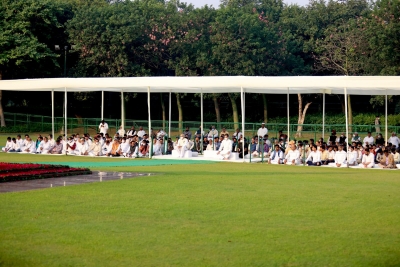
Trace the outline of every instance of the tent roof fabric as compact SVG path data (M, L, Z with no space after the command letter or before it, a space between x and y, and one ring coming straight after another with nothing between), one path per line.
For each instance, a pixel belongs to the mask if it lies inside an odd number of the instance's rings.
M139 92L148 92L149 89L151 93L165 92L186 93L237 93L241 92L241 87L245 93L285 94L310 93L344 94L344 87L350 95L400 95L400 76L279 76L275 77L243 76L238 76L176 77L139 77L85 78L52 78L38 79L4 80L0 80L0 90L21 91L55 91L80 92L84 91Z

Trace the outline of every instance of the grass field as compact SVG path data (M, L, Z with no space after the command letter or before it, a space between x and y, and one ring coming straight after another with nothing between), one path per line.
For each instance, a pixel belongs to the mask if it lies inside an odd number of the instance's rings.
M1 211L0 220L0 266L400 266L400 171L317 168L312 167L273 166L260 164L215 163L216 164L130 167L99 167L95 169L109 171L153 172L158 175L147 177L15 193L0 194ZM21 161L29 162L52 161L57 162L94 160L89 158L60 156L54 157L35 155L13 155L0 153L0 161L16 162ZM113 159L96 159L105 162Z

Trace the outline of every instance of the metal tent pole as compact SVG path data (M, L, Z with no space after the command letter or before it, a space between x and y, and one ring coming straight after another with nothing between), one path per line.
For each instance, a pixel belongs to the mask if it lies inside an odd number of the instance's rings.
M346 148L347 152L346 150L347 156L346 160L347 162L347 167L349 167L348 162L349 151L348 146L349 148L348 143L349 139L348 130L348 112L347 95L347 89L345 86L344 90L345 104L345 113L346 129L346 138L347 136Z
M148 121L149 119L148 124L148 129L150 140L152 140L151 133L151 111L150 106L151 108L150 103L150 87L148 87ZM150 160L152 158L151 151L149 152L149 156ZM148 144L151 145L152 147L152 144Z
M242 152L243 162L245 162L245 157L244 153L245 145L245 137L244 133L245 129L245 107L244 100L245 102L244 95L243 87L241 87L241 100L242 118L242 137L243 135L242 142Z
M287 89L287 126L288 138L287 142L291 141L290 140L290 114L289 110L290 112L289 107L289 86Z
M171 92L170 90L169 97L169 118L168 133L168 137L171 138Z
M54 117L54 89L52 89L51 97L52 101L52 133L53 139L55 138L54 134L55 135Z
M387 90L385 90L385 134L386 146L388 143L388 121L387 106L387 98L388 100L387 94Z
M125 128L125 108L124 93L125 92L121 91L121 125L124 130ZM117 130L118 132L118 129Z
M203 93L201 88L201 123L200 128L201 126L200 134L201 138L200 142L201 144L201 148L200 148L202 152L203 155L203 142L204 136L203 138L202 132L204 131L203 128L204 120L203 122L204 118L203 115L204 111L203 106Z
M325 141L324 135L325 131L324 132L325 128L325 91L323 94L323 115L322 130L322 137L324 140Z
M104 118L104 91L102 91L102 95L101 110L101 120L105 119Z

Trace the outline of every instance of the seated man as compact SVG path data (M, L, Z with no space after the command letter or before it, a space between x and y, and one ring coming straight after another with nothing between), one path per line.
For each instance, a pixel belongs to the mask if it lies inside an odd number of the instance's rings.
M43 141L41 141L39 145L39 149L37 149L36 153L47 154L49 153L50 145L52 145L48 142L48 138L44 136Z
M113 143L112 144L111 152L109 153L111 157L119 157L121 154L121 149L120 144L118 139L114 139Z
M9 153L14 152L21 152L21 149L18 142L17 142L16 138L12 138L12 143L11 147L8 151Z
M312 150L309 154L306 160L308 166L321 166L321 152L317 150L317 146L316 145L312 145L311 150Z
M270 164L282 164L284 156L283 152L278 144L277 144L273 147L275 147L274 151L271 152L268 162Z
M8 152L13 146L12 138L11 137L7 137L7 139L5 147L2 148L3 153L4 152Z
M125 137L123 138L122 139L120 146L121 144L121 152L124 157L128 157L129 156L130 148L130 144L128 140L127 141Z
M131 140L130 147L129 156L130 158L134 158L138 157L138 146L136 141L134 139L132 142Z
M218 137L218 131L216 130L214 125L213 125L210 130L208 134L208 140L212 140L216 137Z
M362 160L362 165L360 165L364 168L373 168L375 164L374 161L374 157L373 153L371 153L369 148L367 148L364 150L364 154Z
M400 155L396 149L394 148L393 147L391 151L392 153L394 158L395 164L399 164L400 162Z
M383 152L383 156L379 164L380 167L383 168L388 168L393 169L397 168L393 155L389 149L389 147L386 147Z
M348 165L351 166L357 166L358 164L357 162L358 152L356 151L354 146L349 146L349 151L348 155L349 155L348 161Z
M239 154L239 158L243 158L243 153L245 157L248 153L248 144L246 139L245 137L244 139L242 134L238 144L237 151Z
M258 149L259 151L259 146L254 137L251 139L250 150L251 156L256 157L259 155Z
M162 155L162 149L161 140L159 140L155 138L153 140L153 155Z
M196 152L201 153L201 142L199 137L197 135L194 142L194 145L192 149L192 151Z
M36 153L36 143L32 141L30 137L27 137L24 143L26 144L24 144L24 148L22 152L23 153Z
M93 156L100 156L101 152L101 146L98 138L95 138L91 145L89 146L88 151L88 155Z
M320 149L321 153L321 164L323 165L327 165L328 163L329 157L329 153L326 149L326 145L321 145Z
M225 134L224 139L221 143L221 144L217 153L217 155L221 155L221 159L226 160L228 160L231 154L232 146L232 142L229 138L229 135L227 134Z
M188 141L185 137L184 134L181 134L177 144L177 146L176 148L178 152L178 156L179 158L183 158L186 150L187 150L187 145Z
M292 165L296 165L299 164L300 155L298 149L297 151L295 143L293 140L289 142L289 149L284 161L284 164Z
M49 152L51 154L61 154L63 149L63 145L61 144L60 139L57 139L54 145Z
M347 164L346 158L347 160L347 154L343 149L343 145L339 143L338 150L335 154L334 160L335 160L336 167L340 167L345 164Z
M106 139L106 140L103 145L102 148L102 154L108 156L112 155L111 154L112 146L112 141L111 143L109 139Z
M66 149L68 154L73 154L71 155L75 154L76 143L75 142L73 137L71 136L67 138L69 139L68 140L66 144ZM43 138L46 139L46 138L47 137Z

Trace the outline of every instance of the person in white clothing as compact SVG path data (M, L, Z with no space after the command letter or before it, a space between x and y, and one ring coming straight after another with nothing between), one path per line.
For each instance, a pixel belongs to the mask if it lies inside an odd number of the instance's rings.
M308 166L321 166L321 153L317 148L317 146L313 144L312 146L312 150L309 154L306 160Z
M283 160L284 155L282 150L281 150L279 145L277 144L276 143L274 151L272 151L268 160L268 163L271 164L281 164Z
M358 155L358 151L353 147L355 146L350 146L349 148L348 161L348 165L351 166L356 166L358 165L357 161Z
M14 152L21 152L21 150L19 144L19 142L18 144L16 138L12 138L12 143L11 147L8 151L9 153Z
M363 140L363 146L365 147L366 145L370 145L374 144L374 138L371 136L371 132L368 132L366 137Z
M138 136L140 141L144 138L143 137L146 133L143 129L142 125L141 127L140 125L139 130L137 133Z
M296 148L295 142L293 140L289 142L289 149L284 161L284 164L291 165L295 165L299 164L300 157L300 153L299 152Z
M218 130L216 130L214 125L213 124L208 134L208 136L207 136L209 141L215 140L213 139L216 137L218 137Z
M227 134L224 135L224 139L221 143L219 149L217 153L217 155L221 155L221 159L226 160L228 160L231 154L232 146L233 143L232 142L229 138L229 135Z
M2 148L3 153L4 152L8 152L13 146L13 143L11 137L7 137L7 139L5 147Z
M187 143L188 141L182 133L180 136L180 140L179 138L178 143L176 147L178 152L178 157L183 158L186 150L187 150Z
M339 145L338 147L338 151L335 154L335 158L334 156L335 163L337 167L340 167L348 162L346 162L347 157L347 153L343 150L343 145Z
M109 127L107 123L106 123L103 119L99 125L99 132L103 133L105 135L108 131Z
M36 146L35 142L32 141L31 138L28 137L24 142L24 147L22 151L22 153L35 153L36 151Z
M124 137L125 133L125 130L124 130L122 125L121 125L118 131L118 133L120 137Z
M39 148L39 153L44 154L48 154L51 148L51 144L48 142L48 138L46 137L44 137L42 142L40 143Z
M125 139L127 138L123 138L121 142L121 150L122 156L127 157L129 157L130 149L130 144L128 140Z
M257 132L258 140L262 140L264 136L268 134L268 130L265 126L265 125L264 121L261 126L258 130Z
M160 140L159 140L155 138L154 140L153 138L153 155L158 156L158 155L162 155L162 146Z
M233 135L233 138L234 136L237 140L241 140L240 139L242 136L242 134L239 128L238 127Z
M398 137L397 137L395 132L392 132L392 134L390 138L388 139L388 143L390 143L398 148L399 146L400 141Z
M130 127L132 128L127 132L127 137L132 137L137 134L137 133L134 126Z
M21 135L17 135L16 141L21 151L21 153L24 149L25 144L25 140L23 139L21 139Z
M110 139L107 139L103 145L102 148L102 154L108 156L110 155L112 148L112 141L111 143Z
M374 161L374 154L370 152L370 149L368 148L367 147L364 151L364 156L363 154L362 162L361 166L364 168L373 168L375 164Z

